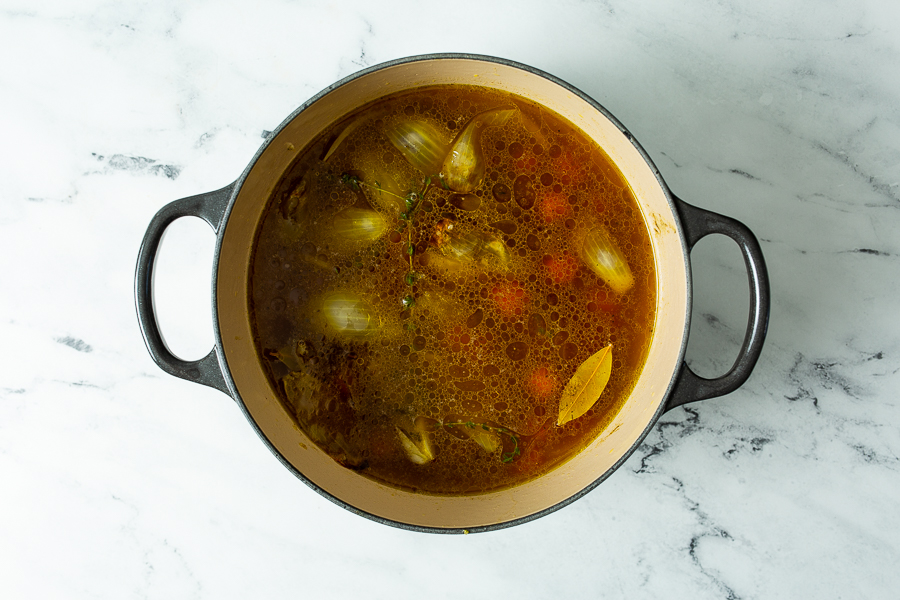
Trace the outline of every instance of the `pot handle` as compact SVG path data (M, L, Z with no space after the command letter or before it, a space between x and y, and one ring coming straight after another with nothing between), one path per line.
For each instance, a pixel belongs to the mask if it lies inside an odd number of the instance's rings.
M167 347L160 331L153 304L153 285L154 267L160 243L168 226L181 217L192 216L204 219L218 234L225 210L228 204L236 182L221 189L171 202L158 211L149 224L140 248L135 275L135 297L138 320L145 343L152 358L163 371L180 378L212 387L231 396L221 368L219 352L216 346L203 358L195 361L184 361L175 356Z
M701 238L711 234L723 234L734 240L739 246L744 258L750 286L749 322L743 343L736 361L726 374L713 380L697 376L684 361L665 408L665 412L687 403L725 395L737 389L748 379L760 355L766 334L770 310L770 291L766 266L758 240L745 225L734 219L690 205L673 195L676 207L685 231L689 252Z

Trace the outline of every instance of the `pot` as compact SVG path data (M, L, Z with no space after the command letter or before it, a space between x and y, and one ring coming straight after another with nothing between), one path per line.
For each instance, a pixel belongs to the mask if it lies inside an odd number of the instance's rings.
M140 250L136 274L136 304L142 333L153 360L169 374L218 389L234 398L264 442L284 465L313 489L352 512L386 524L420 531L457 533L496 529L529 521L567 505L597 486L631 455L664 412L686 403L723 395L737 389L748 378L760 354L767 328L770 298L765 264L757 239L743 224L724 216L695 207L675 197L644 150L622 124L590 97L549 74L504 59L464 54L439 54L407 58L365 69L324 90L294 112L276 129L235 183L215 191L172 202L157 213L149 225ZM465 83L499 89L529 98L557 112L594 139L617 165L632 188L649 231L657 276L657 308L653 336L643 371L633 391L610 425L584 450L550 472L516 487L482 494L452 497L413 493L386 486L340 466L300 432L271 387L258 357L249 316L249 266L257 225L272 191L299 152L323 130L356 108L389 94L435 83ZM186 216L202 217L217 234L212 280L212 300L215 346L205 358L183 362L167 349L157 324L152 301L154 260L165 229L176 219ZM683 361L690 325L692 295L690 251L700 238L715 233L726 235L738 244L745 260L751 290L749 322L742 348L732 368L720 378L699 378Z

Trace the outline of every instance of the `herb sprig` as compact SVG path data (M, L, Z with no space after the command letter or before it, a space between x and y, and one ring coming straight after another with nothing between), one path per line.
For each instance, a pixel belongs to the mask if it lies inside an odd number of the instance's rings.
M413 259L415 252L415 246L413 242L412 221L416 212L421 206L432 185L432 177L425 177L421 191L412 191L404 196L386 190L376 181L371 184L362 180L357 176L345 172L341 177L341 183L348 186L354 191L359 191L363 187L369 188L381 193L385 193L403 201L405 210L401 211L398 216L400 220L396 231L401 234L406 230L407 234L407 240L405 251L408 260L409 268L403 279L407 286L412 287L421 276L414 268ZM415 305L415 299L413 295L408 295L400 300L403 310L411 310ZM445 190L450 188L441 173L435 176Z

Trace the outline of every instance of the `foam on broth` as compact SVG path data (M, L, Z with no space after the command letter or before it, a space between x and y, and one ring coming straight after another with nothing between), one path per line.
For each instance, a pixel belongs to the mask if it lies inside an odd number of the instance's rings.
M591 442L615 416L639 377L649 344L656 302L655 277L648 232L628 185L604 152L563 118L521 97L468 86L442 86L394 95L361 109L334 126L304 150L273 193L257 233L249 291L258 353L285 407L308 437L343 465L389 485L435 494L471 494L512 486L552 469ZM516 108L504 124L483 128L480 144L485 168L484 179L470 192L456 193L410 162L386 134L408 123L426 123L447 146L475 115L500 107ZM588 413L561 426L556 425L562 391L580 365L595 352L611 344L613 360L609 383ZM582 250L586 238L599 227L622 253L634 279L627 291L617 290L586 265ZM407 192L420 193L409 221L403 219Z

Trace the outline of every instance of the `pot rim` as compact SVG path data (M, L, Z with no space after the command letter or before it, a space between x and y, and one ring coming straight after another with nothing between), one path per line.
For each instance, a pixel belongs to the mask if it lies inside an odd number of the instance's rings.
M469 60L493 63L521 70L548 80L581 99L600 113L621 131L646 163L655 177L672 212L682 250L686 277L686 305L685 324L675 364L682 365L690 330L692 297L692 280L688 246L674 196L669 189L649 155L623 124L598 102L574 86L542 70L507 59L485 55L462 53L434 53L400 58L368 67L345 77L311 97L288 116L272 131L253 157L240 177L230 187L230 194L217 231L212 278L212 301L215 308L218 282L218 269L225 228L245 179L279 133L302 112L333 91L357 79L386 68L423 61L446 60ZM680 369L676 368L669 379L662 401L634 442L615 463L592 482L577 492L542 510L505 521L467 528L453 527L433 527L407 523L368 512L346 502L310 480L281 454L251 414L239 393L226 357L217 309L213 311L213 325L216 350L228 391L262 440L283 465L308 486L334 503L353 513L379 523L417 532L463 534L498 530L529 522L554 512L576 501L600 485L630 457L643 441L667 408L667 401L679 377Z

